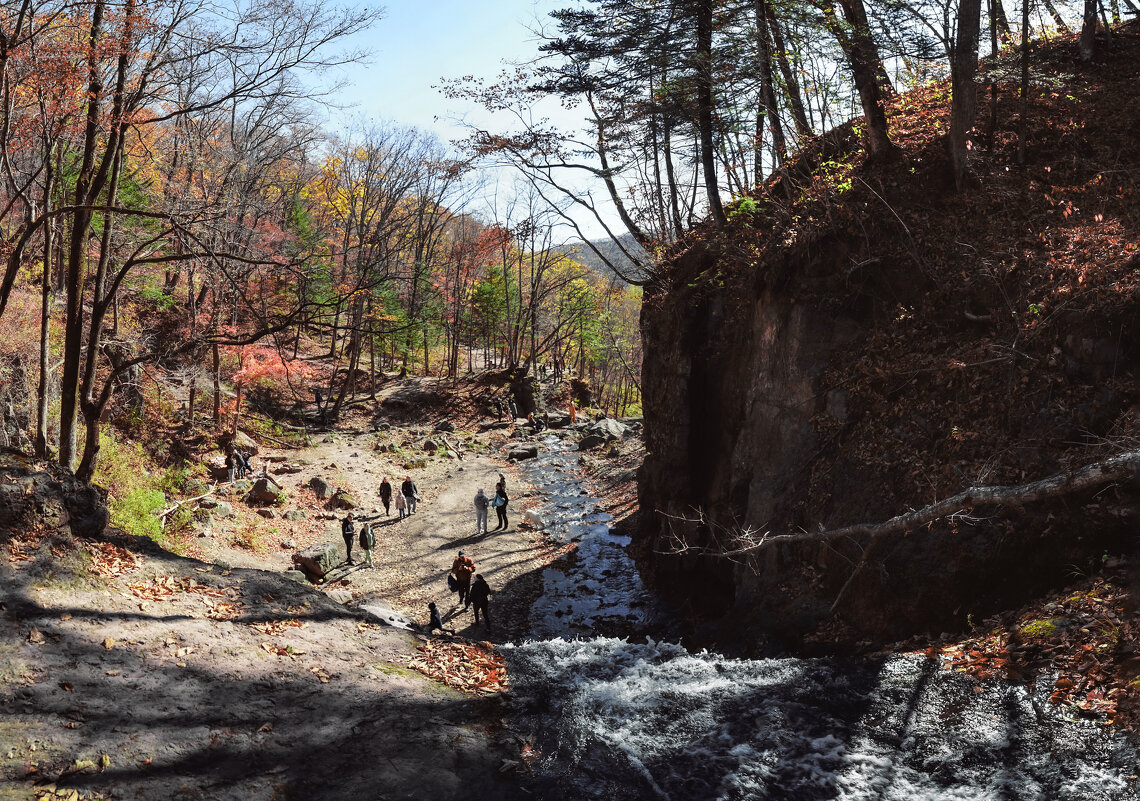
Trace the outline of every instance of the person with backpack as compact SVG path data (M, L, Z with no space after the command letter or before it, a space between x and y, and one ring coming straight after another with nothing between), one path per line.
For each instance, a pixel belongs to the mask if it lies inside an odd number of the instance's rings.
M507 514L507 508L509 500L505 487L505 479L501 475L501 479L496 485L496 491L494 499L492 501L492 505L496 510L498 521L495 531L507 529L509 524Z
M475 623L479 624L480 614L482 610L484 623L489 631L491 630L491 625L488 608L489 600L489 596L492 592L487 583L479 573L475 577L469 593L471 603L474 608L474 613Z
M487 534L487 520L488 516L489 500L481 486L474 497L474 504L476 515L476 534Z
M384 507L386 516L390 515L390 504L392 497L392 487L385 475L379 487L379 494Z
M401 484L401 492L405 498L408 514L415 514L417 503L419 499L418 494L418 490L415 484L408 475Z
M252 473L252 467L250 459L251 454L248 452L240 452L239 454L242 464L242 477L245 478L249 477Z
M355 528L353 520L353 516L350 511L342 521L342 536L346 545L347 559L347 564L351 565L355 564L352 558L352 549L355 532Z
M460 550L452 565L451 572L456 579L459 602L464 604L464 610L468 608L470 603L469 594L471 586L471 579L476 569L474 561L469 557L465 556L465 552Z
M359 539L359 545L364 550L366 563L369 568L374 568L372 551L375 546L375 538L370 524L365 522L361 528Z

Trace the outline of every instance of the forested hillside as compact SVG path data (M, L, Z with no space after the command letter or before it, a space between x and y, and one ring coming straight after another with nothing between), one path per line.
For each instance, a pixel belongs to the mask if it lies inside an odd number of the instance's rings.
M150 432L145 446L158 454L208 428L236 430L249 399L280 416L322 394L328 422L358 396L371 396L384 371L454 376L474 368L575 370L595 385L594 400L613 411L637 406L636 294L563 257L545 211L521 201L496 219L479 202L468 164L429 134L391 124L373 126L336 138L315 127L314 76L356 56L339 51L345 39L374 21L373 14L297 2L266 10L239 5L222 14L194 4L22 2L0 9L0 71L5 99L0 114L0 253L5 263L0 291L0 396L5 402L4 442L55 455L85 480L97 474L99 449L112 422L119 438Z
M1140 348L1140 227L1135 119L1140 111L1140 29L1134 23L1115 29L1101 60L1086 64L1071 38L1035 50L1035 68L1052 77L1032 87L1027 117L1014 85L998 82L994 113L979 111L968 173L958 187L945 137L954 115L948 81L934 82L901 95L884 106L894 153L881 159L866 151L857 124L838 128L801 152L759 190L727 206L724 226L710 225L678 246L644 310L647 459L641 478L642 515L664 586L701 587L699 611L794 638L850 638L960 629L1134 549Z

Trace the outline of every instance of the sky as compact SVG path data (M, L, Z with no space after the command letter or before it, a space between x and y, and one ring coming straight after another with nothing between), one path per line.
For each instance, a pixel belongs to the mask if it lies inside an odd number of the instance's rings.
M383 17L371 28L349 40L347 47L372 51L366 62L351 65L333 77L347 84L334 97L340 108L327 111L326 130L348 133L370 123L394 123L433 133L445 144L465 138L464 120L494 131L508 130L510 120L496 120L476 105L445 97L438 89L443 81L470 75L491 82L512 63L524 63L536 58L540 42L536 30L550 24L549 11L578 5L577 0L392 0L384 5ZM582 112L564 110L555 99L547 99L537 110L537 115L549 117L565 130L580 130ZM499 171L482 175L489 183L485 194L509 195L513 176ZM590 217L574 214L587 238L603 237L604 229ZM585 186L581 179L570 178L571 185ZM563 237L577 239L568 228Z
M368 31L353 38L351 46L373 51L368 63L355 65L344 70L342 77L349 83L337 96L346 109L330 113L330 126L342 130L355 121L390 121L437 133L444 143L463 136L462 127L453 120L473 117L483 122L487 118L474 108L444 97L437 89L443 79L471 75L492 81L509 61L526 61L536 56L538 44L533 30L546 19L547 11L573 4L572 0L392 0L384 5L383 18Z

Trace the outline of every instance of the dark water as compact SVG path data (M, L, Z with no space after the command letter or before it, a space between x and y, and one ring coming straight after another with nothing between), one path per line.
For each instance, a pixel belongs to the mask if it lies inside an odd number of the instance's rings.
M1020 685L976 679L942 670L919 656L899 656L876 662L823 659L740 660L708 652L690 653L676 643L661 606L645 591L619 537L613 535L575 474L576 458L551 437L552 451L527 466L531 478L551 499L542 513L553 536L580 539L577 562L568 574L551 568L545 576L547 592L532 608L533 641L503 648L514 688L516 729L533 733L539 753L531 785L538 799L758 799L997 800L1140 799L1140 752L1098 722L1065 719L1063 711ZM613 631L638 636L638 641L596 634Z

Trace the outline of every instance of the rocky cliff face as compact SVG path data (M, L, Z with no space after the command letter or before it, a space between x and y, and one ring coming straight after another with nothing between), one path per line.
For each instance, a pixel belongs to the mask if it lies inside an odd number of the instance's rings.
M1078 463L1096 461L1096 438L1136 425L1129 401L1136 396L1136 314L1113 305L1102 316L1076 315L1023 341L1024 359L1000 354L1010 332L997 317L939 310L953 289L913 277L904 263L854 276L852 249L839 237L787 252L779 263L741 264L737 249L698 243L672 262L666 283L647 295L643 317L646 460L639 477L643 546L658 587L704 622L703 634L722 643L748 633L746 647L757 648L767 637L791 644L817 637L843 640L891 638L925 630L951 630L1032 595L1095 563L1106 551L1130 546L1129 521L1137 519L1136 495L1120 486L1097 498L1071 498L1030 509L989 509L889 539L855 572L868 540L773 546L729 559L704 554L739 547L741 531L781 534L881 521L975 485L1023 483Z
M0 448L0 541L33 530L65 530L77 536L92 537L102 533L108 522L108 512L103 495L98 489L79 482L72 473L51 462L40 462L21 452L10 448Z

